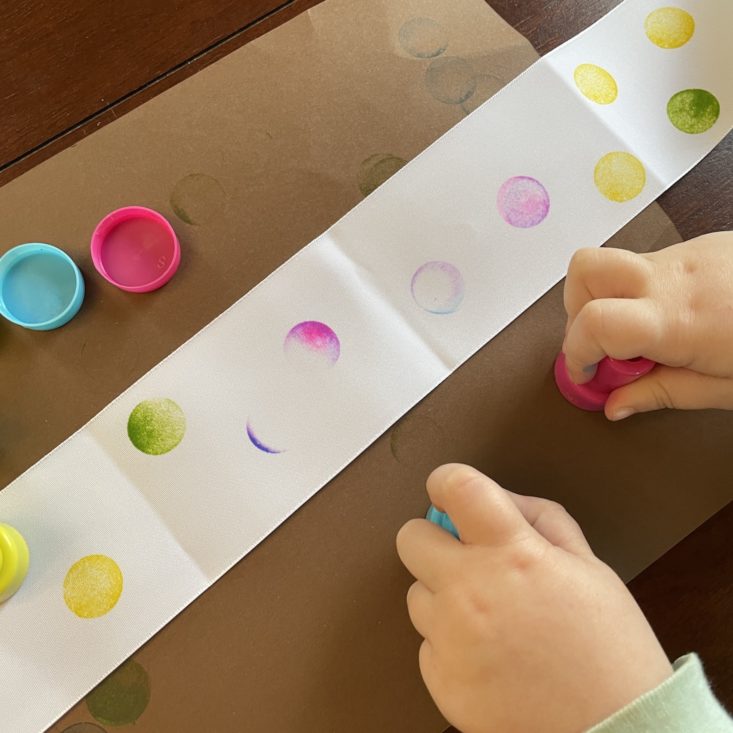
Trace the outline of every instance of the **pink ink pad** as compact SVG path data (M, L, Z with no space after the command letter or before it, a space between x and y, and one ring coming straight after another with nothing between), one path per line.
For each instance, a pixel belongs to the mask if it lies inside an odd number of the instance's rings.
M602 411L609 396L615 389L630 383L651 371L657 363L653 361L642 357L626 360L619 360L607 357L599 362L595 376L587 383L580 385L573 382L570 377L566 367L564 354L560 353L555 361L554 370L555 381L561 394L572 404L581 409L589 411Z
M149 292L161 287L171 279L180 264L180 243L170 223L156 211L141 206L129 206L113 211L102 219L94 230L91 241L91 254L95 268L109 282L123 290L131 292Z

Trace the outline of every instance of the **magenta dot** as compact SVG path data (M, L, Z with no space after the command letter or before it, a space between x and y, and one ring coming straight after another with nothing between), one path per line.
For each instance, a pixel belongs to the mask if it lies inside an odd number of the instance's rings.
M497 197L497 205L501 215L507 223L515 227L526 228L535 226L542 222L548 214L550 205L549 195L543 185L536 179L526 176L515 176L505 181L499 190Z
M316 321L304 321L294 326L287 334L284 346L286 354L296 363L305 366L309 364L314 365L320 364L330 366L336 363L340 355L340 342L335 332L326 324Z

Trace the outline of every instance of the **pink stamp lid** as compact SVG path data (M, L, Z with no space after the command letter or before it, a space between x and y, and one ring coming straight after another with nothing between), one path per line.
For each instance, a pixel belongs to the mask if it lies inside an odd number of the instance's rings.
M102 219L94 230L91 241L91 254L95 268L109 282L123 290L131 292L149 292L161 287L171 279L180 264L180 244L173 228L163 216L154 210L139 206L130 206L113 211Z
M611 392L620 387L630 383L651 371L657 363L653 361L642 357L626 360L619 360L607 357L599 362L595 376L587 383L580 385L573 382L570 377L566 367L564 354L560 353L555 361L554 372L555 380L559 390L570 403L581 409L591 411L602 411Z

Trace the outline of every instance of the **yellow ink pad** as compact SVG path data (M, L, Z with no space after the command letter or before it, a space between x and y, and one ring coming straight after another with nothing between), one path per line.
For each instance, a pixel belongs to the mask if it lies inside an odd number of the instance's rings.
M29 552L27 544L21 534L15 529L9 525L0 523L0 603L9 599L20 587L26 576L29 564Z

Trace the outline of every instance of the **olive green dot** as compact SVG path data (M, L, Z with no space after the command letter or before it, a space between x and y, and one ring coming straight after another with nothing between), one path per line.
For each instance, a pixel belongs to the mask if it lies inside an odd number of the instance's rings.
M134 723L144 712L150 700L151 692L148 674L142 666L130 658L120 666L87 695L85 702L90 713L96 720L105 725L118 726Z
M406 164L406 160L390 154L377 154L371 156L362 162L357 179L360 191L366 197Z
M171 207L178 218L190 225L198 225L207 223L221 214L226 202L227 194L219 181L211 176L201 173L193 173L186 176L177 182L170 196Z
M130 414L127 428L129 437L133 445L141 451L150 455L162 455L174 449L183 439L186 427L186 421L184 412L174 401L166 398L146 400L138 404Z
M667 113L670 120L675 127L683 132L690 134L697 134L705 132L714 125L720 115L720 105L716 97L708 91L701 89L687 89L674 94L670 99L667 106Z

